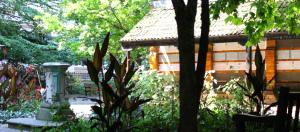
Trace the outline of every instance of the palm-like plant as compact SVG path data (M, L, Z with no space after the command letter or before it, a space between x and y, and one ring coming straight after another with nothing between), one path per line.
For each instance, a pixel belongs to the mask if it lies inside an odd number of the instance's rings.
M98 87L99 99L91 99L99 104L91 107L96 116L92 117L91 120L95 120L96 122L92 127L98 128L99 130L112 132L117 131L125 131L134 128L127 123L129 122L124 122L123 120L131 118L132 112L136 110L140 105L151 100L149 99L144 100L137 97L132 97L129 100L129 96L132 92L132 90L135 86L134 82L130 81L133 76L137 70L135 67L134 63L127 63L127 58L122 62L124 63L119 63L117 59L110 53L110 63L107 70L104 71L103 61L107 51L109 42L109 37L110 33L107 33L100 50L98 42L96 45L96 48L94 54L93 61L88 60L84 61L87 66L89 75L91 79ZM114 88L108 83L113 79L115 86ZM101 92L99 89L101 86Z
M255 54L255 60L256 72L254 75L252 72L248 73L245 73L246 75L245 85L241 85L240 83L236 83L244 90L246 96L252 101L256 104L256 110L253 112L256 114L262 115L266 113L266 111L271 107L269 107L264 110L264 97L263 93L267 88L271 82L275 79L275 75L271 80L267 81L265 75L266 74L265 69L265 61L262 57L259 46L257 44ZM270 105L273 106L277 104L275 104Z

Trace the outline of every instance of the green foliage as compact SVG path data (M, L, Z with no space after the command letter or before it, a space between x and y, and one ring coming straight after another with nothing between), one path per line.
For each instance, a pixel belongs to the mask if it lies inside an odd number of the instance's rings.
M141 130L144 131L175 131L177 128L179 117L179 110L178 85L178 81L176 81L175 77L171 75L160 74L154 71L142 71L133 78L137 80L136 89L132 95L140 95L143 99L151 98L153 100L146 104L141 108L144 113L144 119L139 121L135 123L139 129L137 131Z
M16 61L26 63L32 63L39 64L43 63L47 61L57 61L74 62L76 58L72 54L67 48L60 48L58 51L58 46L52 43L50 35L43 31L37 26L41 22L34 20L35 16L40 14L37 9L41 8L45 10L49 10L50 6L47 0L10 0L8 1L0 1L0 44L9 47L9 58ZM3 54L0 54L2 60L3 58Z
M58 61L69 62L71 63L75 61L75 59L70 50L64 49L58 51L56 46L54 45L41 45L35 44L19 36L13 36L9 37L1 36L0 34L0 44L6 45L8 48L8 58L13 60L17 62L30 63L37 64L41 64L45 62L54 61ZM3 60L3 54L1 54L2 58Z
M213 83L217 83L216 82L212 75L213 71L208 71L205 76L205 86L202 92L200 109L198 114L199 126L198 126L201 131L209 132L222 131L233 131L235 126L233 121L232 116L237 113L246 112L250 110L253 105L245 95L244 91L238 83L244 82L238 78L230 80L227 83L216 88L213 87Z
M83 86L78 78L74 77L70 74L67 74L66 78L67 84L66 82L67 86L66 89L69 95L70 94L78 94L83 95L85 93L84 88L84 86Z
M53 108L51 109L53 114L51 118L53 119L51 120L57 122L68 121L73 121L75 119L75 115L73 111L70 109L70 105L69 102L64 102L60 104L53 104L51 107Z
M36 114L31 112L15 111L1 111L0 109L0 124L5 124L7 120L15 118L33 118L35 115Z
M289 0L285 1L277 0L279 1L271 0L257 0L253 1L247 0L235 0L237 1L229 0L218 0L211 5L211 12L213 19L218 19L220 14L221 13L225 13L229 15L226 21L230 22L236 25L241 25L241 24L245 25L244 34L248 36L247 46L254 45L261 41L264 37L267 32L274 30L283 31L287 31L289 34L294 35L300 34L300 28L299 30L300 20L299 21L300 13L300 0ZM250 4L251 9L245 9L237 8L242 4Z
M219 109L211 110L203 108L205 109L199 109L199 113L198 115L200 118L198 122L199 122L198 129L199 127L200 131L207 132L218 132L222 131L226 132L230 132L234 130L234 123L231 116L225 108L225 110ZM225 105L224 103L223 105Z
M106 32L110 31L112 33L111 38L111 46L109 47L109 51L114 54L118 55L119 59L120 58L124 57L121 47L120 42L120 38L124 36L150 9L150 0L127 0L123 1L107 0L87 0L83 1L75 0L65 0L61 1L57 1L58 4L56 5L59 11L53 13L45 11L41 15L34 18L40 20L44 23L39 25L48 32L52 32L57 33L56 42L60 43L62 47L67 47L71 49L76 54L78 58L84 57L88 57L92 55L95 43L101 41L104 37ZM133 59L137 59L143 55L145 55L147 50L143 49L137 49L132 52L131 51Z
M21 98L20 97L19 102L18 104L15 104L8 106L7 111L16 111L24 113L30 113L34 114L38 112L39 108L40 108L41 100L33 99L35 98L27 100Z
M111 132L118 131L128 131L134 128L130 123L130 119L134 118L132 113L139 108L143 104L151 100L149 99L140 99L140 96L134 97L135 96L128 97L132 93L132 89L135 87L135 83L131 81L131 79L137 70L135 67L134 63L127 62L127 58L121 63L110 53L110 63L106 71L104 72L103 58L105 57L108 48L110 33L107 33L100 50L98 42L96 45L96 48L94 54L93 61L88 60L84 61L87 66L88 72L92 81L99 87L101 86L101 92L99 89L99 99L91 99L99 104L91 107L95 115L91 120L96 121L92 126L92 128L97 128L98 130ZM109 82L112 78L115 87L110 86Z
M93 128L90 127L92 126L93 122L80 118L78 119L76 119L72 121L68 121L61 126L60 126L56 128L43 128L42 130L46 132L61 132L65 131L74 132L100 132L97 129Z

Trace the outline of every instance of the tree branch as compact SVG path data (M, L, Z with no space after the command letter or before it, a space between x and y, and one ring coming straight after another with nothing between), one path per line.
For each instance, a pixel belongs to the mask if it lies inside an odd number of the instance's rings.
M121 21L116 14L113 8L110 6L109 8L111 11L113 15L116 19L120 26L126 33L130 31L124 27Z
M201 15L201 19L202 23L201 30L200 44L198 52L198 58L196 72L195 76L196 80L197 80L196 85L198 92L196 93L199 98L200 98L200 92L203 88L205 71L206 69L206 61L208 49L209 39L209 29L210 25L209 10L209 0L202 0L201 5L202 10Z

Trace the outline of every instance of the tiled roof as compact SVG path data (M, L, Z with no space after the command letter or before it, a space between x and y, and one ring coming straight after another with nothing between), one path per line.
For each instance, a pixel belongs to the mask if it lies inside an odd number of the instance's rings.
M136 24L134 28L121 39L122 46L125 48L140 46L169 45L177 41L177 25L175 19L175 14L173 9L155 8L150 11L142 20ZM219 19L211 22L210 31L210 39L230 38L231 39L240 39L245 36L243 36L243 30L244 26L242 25L238 26L224 22L228 15L221 14ZM200 19L201 9L202 8L198 7L196 18L195 27L195 37L199 39L201 32L200 28L201 26L201 21ZM238 10L241 15L243 14L243 10L248 12L250 8L250 3L246 3L248 4L241 5Z

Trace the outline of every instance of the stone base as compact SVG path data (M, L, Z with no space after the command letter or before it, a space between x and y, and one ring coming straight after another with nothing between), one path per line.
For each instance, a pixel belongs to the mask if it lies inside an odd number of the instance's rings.
M43 102L42 103L40 107L40 109L37 114L36 117L37 120L41 120L50 121L52 120L52 116L51 111L54 111L52 110L51 109L51 104Z
M7 121L8 127L9 128L11 128L23 130L27 130L31 131L32 130L44 128L48 127L52 128L50 127L57 127L62 125L64 123L60 122L56 122L48 121L39 120L32 118L13 118L15 119L11 119Z
M40 109L37 114L36 117L38 120L51 121L52 119L51 109L49 108L40 108Z

